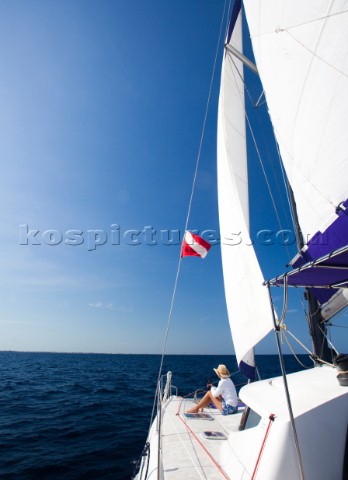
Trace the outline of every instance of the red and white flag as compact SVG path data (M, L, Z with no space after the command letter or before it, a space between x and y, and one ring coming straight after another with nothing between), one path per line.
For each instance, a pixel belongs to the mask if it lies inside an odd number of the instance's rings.
M190 256L198 256L204 259L208 252L211 247L211 245L201 237L190 232L186 230L182 246L181 257Z

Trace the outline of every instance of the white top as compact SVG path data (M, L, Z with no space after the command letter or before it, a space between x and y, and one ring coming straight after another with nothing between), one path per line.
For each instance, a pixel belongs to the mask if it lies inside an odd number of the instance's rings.
M211 387L212 394L215 398L221 395L226 404L228 404L234 407L238 405L238 399L236 389L234 384L230 378L220 379L217 387Z

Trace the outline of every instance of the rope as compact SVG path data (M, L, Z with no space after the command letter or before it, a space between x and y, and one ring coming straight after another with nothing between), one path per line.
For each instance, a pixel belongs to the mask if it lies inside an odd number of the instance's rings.
M288 330L286 325L284 324L278 326L281 330L281 333L286 341L290 349L297 360L304 368L310 368L308 367L303 365L297 357L286 337L285 332L289 334L312 358L313 356L313 352L304 345L290 330ZM329 366L334 367L334 365L321 359L317 358L316 361L325 364Z
M226 474L222 468L212 456L206 448L192 430L188 425L186 421L182 418L180 413L182 404L184 399L185 398L182 398L179 404L179 406L176 415L184 424L187 429L192 435L208 456L224 477L228 480L229 480L229 478Z
M184 442L180 433L173 422L170 419L171 426L173 427L177 434L180 440L188 455L192 462L192 463L196 470L198 475L202 479L204 478L201 473L200 470L194 460L194 459L191 454L186 445L186 442Z
M285 334L286 329L286 325L284 324L281 326L283 330L282 331L284 335L283 337L287 344L290 350L297 361L304 369L307 369L311 367L309 367L303 364L297 356L292 347L292 346L287 337Z
M217 61L225 17L227 0L225 0L222 17L220 25L218 40L216 48L215 56L206 105L199 146L194 173L194 176L191 191L185 225L184 232L186 232L188 225L192 204L196 181L197 179L199 162L200 160L208 113L215 74ZM149 428L149 432L153 421L156 402L156 398L160 394L159 390L160 386L159 386L162 373L164 358L166 350L171 321L174 305L182 259L180 251L172 298L171 299L169 312L167 320L167 324L164 338L160 364L157 382L157 386L152 411Z
M269 423L266 430L265 436L262 443L261 447L256 463L251 479L252 480L254 480L256 475L257 470L260 462L263 451L268 437L270 430L272 424L275 419L275 415L273 414L272 413L269 417Z

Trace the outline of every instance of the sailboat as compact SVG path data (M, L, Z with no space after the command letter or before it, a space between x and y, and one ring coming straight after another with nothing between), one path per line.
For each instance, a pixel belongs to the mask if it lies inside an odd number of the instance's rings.
M272 379L251 381L239 391L240 403L238 414L222 416L218 410L206 408L203 413L186 415L195 400L180 397L173 386L170 372L159 379L156 417L152 423L136 476L136 480L155 479L183 479L342 480L348 478L348 356L334 350L327 338L327 322L348 305L348 193L347 172L348 68L348 2L336 0L243 0L236 0L232 8L223 56L217 127L218 196L222 259L226 301L235 352L240 371L249 379L255 379L254 348L270 331L274 331L283 375ZM245 108L244 68L249 68L259 76L279 151L297 236L298 253L289 266L289 271L270 280L265 280L250 239L249 211L253 203L248 191L247 142L248 115ZM313 368L286 375L279 336L284 327L289 287L303 288L308 304L307 320L312 338ZM243 54L242 12L244 12L251 39L255 64ZM273 286L284 289L284 309L278 316L271 296ZM238 246L230 244L231 235L240 231L243 241Z

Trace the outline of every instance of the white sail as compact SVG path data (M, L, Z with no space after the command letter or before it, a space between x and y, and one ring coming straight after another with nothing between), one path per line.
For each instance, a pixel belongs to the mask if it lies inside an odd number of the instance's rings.
M347 176L348 170L347 164L348 86L348 0L327 1L323 0L245 0L244 3L256 61L264 89L273 126L284 166L295 197L299 221L305 243L318 232L322 232L337 219L336 207L348 198ZM347 294L341 290L329 300L322 310L323 317L328 320L348 303ZM331 234L332 249L335 249L335 240Z
M305 240L323 228L335 218L335 208L348 197L348 191L346 178L348 171L347 165L346 132L348 121L348 50L341 45L348 45L348 0L327 1L323 0L245 0L244 4L256 62L264 89L271 118L285 168L295 196L300 226Z
M253 347L273 328L272 315L267 290L263 285L263 278L249 234L248 180L246 142L244 96L243 71L242 63L227 52L223 62L221 80L218 123L218 193L222 260L226 300L230 325L238 364L242 361L249 365L253 365ZM240 52L242 51L242 35L241 14L239 14L230 43Z

